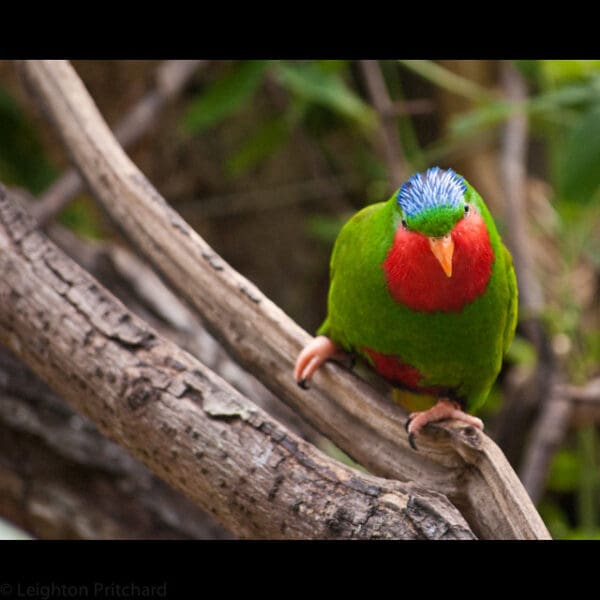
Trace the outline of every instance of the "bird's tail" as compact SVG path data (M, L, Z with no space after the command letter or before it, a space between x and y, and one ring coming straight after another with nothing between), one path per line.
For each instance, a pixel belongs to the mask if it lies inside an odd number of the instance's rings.
M409 412L415 412L427 410L436 404L438 398L433 395L417 393L404 389L393 388L392 393L392 400Z

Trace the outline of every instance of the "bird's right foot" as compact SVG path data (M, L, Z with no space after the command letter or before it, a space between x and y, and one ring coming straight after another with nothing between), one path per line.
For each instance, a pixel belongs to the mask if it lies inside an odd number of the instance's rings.
M483 422L479 418L464 412L457 403L445 398L440 398L435 406L427 410L411 413L405 424L405 428L408 433L408 437L409 445L415 450L417 450L415 439L427 424L447 419L455 419L460 421L479 430L483 430Z
M325 362L330 359L344 359L347 355L339 346L326 336L321 335L316 337L302 350L297 359L294 370L294 376L299 386L304 389L308 389L307 383L319 367Z

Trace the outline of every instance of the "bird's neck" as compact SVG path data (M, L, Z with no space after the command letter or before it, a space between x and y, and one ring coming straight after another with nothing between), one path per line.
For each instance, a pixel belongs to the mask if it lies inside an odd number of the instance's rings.
M484 293L491 275L494 256L485 222L477 212L473 212L457 223L451 233L454 244L454 253L452 263L452 277L447 277L431 250L427 237L419 233L408 231L401 226L397 229L393 243L382 265L389 291L394 300L414 310L429 312L436 311L457 312Z

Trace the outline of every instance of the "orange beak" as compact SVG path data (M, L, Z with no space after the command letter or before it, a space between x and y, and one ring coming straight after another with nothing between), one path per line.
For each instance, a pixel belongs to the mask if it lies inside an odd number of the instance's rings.
M432 237L428 238L431 250L443 269L447 277L452 277L452 261L454 249L454 243L450 234L440 238L434 238Z

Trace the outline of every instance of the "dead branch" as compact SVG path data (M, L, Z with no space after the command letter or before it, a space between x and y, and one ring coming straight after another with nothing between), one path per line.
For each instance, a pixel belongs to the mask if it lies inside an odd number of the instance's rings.
M505 236L513 258L519 289L520 326L537 351L537 362L535 371L529 384L508 394L504 408L498 420L497 433L498 442L513 465L518 464L529 432L537 413L550 394L556 378L556 366L551 346L539 316L543 301L541 286L531 264L532 253L527 226L526 194L527 116L523 111L516 111L505 123L502 140L501 165L502 186L505 191L505 214L507 225ZM516 104L523 104L527 97L526 83L515 67L508 61L502 64L502 79L507 99Z
M577 427L584 423L600 423L600 377L596 377L588 382L583 387L569 385L559 386L559 392L569 397L573 404L571 425Z
M407 444L403 413L358 377L333 364L326 365L316 376L310 392L299 389L292 377L293 361L310 337L247 280L228 265L169 206L125 154L112 135L72 67L65 61L25 61L22 68L32 90L40 99L88 184L108 212L176 290L189 300L230 354L329 438L361 464L380 475L406 481L417 481L423 486L451 497L478 536L492 538L548 538L548 532L518 479L495 444L486 436L453 423L431 426L428 438L423 440L421 452L415 453Z
M544 492L546 479L551 461L564 439L570 423L573 405L569 398L559 393L558 386L553 386L553 396L547 399L542 406L534 426L520 472L523 483L533 501L537 503L541 498Z
M521 470L522 481L535 503L541 498L544 491L544 486L551 462L556 452L563 442L570 427L580 427L582 423L600 422L600 378L596 378L589 381L583 386L576 386L568 384L557 384L553 386L552 394L543 405L532 432Z
M322 437L285 404L278 399L254 377L245 371L229 357L217 341L208 333L194 313L180 300L176 297L155 273L140 259L126 249L114 243L82 240L60 225L52 224L46 229L49 238L123 302L133 312L148 323L162 335L190 353L231 384L244 395L254 399L257 404L298 435L314 444L322 444Z
M151 128L166 105L179 95L190 80L192 76L205 61L197 60L170 60L161 64L157 70L156 77L156 86L131 109L115 127L115 135L121 144L126 148L134 144ZM40 198L31 210L41 226L45 225L48 221L62 210L71 200L85 189L85 185L76 169L71 168L62 175Z
M382 156L386 163L392 185L396 190L408 176L406 164L397 130L397 125L394 112L394 104L390 97L380 66L376 60L360 60L358 63L366 85L368 93L379 118L379 142Z
M393 101L389 111L390 115L396 116L405 115L411 115L426 114L434 112L435 108L434 102L427 98L419 98L421 99L416 99Z
M4 275L0 283L0 340L77 410L90 418L102 432L124 447L170 485L179 490L236 535L245 537L452 538L474 537L458 511L440 493L420 491L416 486L366 475L330 459L287 430L190 355L158 335L40 233L22 208L0 187L0 269Z
M507 120L503 132L501 162L502 184L505 191L506 214L507 226L505 236L511 251L519 284L519 298L522 317L526 319L538 315L543 303L541 287L532 269L531 260L532 254L528 237L526 215L526 177L528 126L527 116L524 111L516 111ZM502 66L502 79L507 99L516 105L523 104L527 98L527 88L524 79L510 62L504 62Z
M0 514L38 538L113 539L210 539L231 537L224 530L191 502L160 480L122 448L99 433L88 419L74 412L26 367L6 350L0 347Z
M577 386L568 384L559 386L560 392L572 399L572 402L579 403L583 406L590 404L600 404L600 377L595 377L582 386Z

